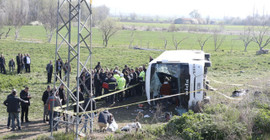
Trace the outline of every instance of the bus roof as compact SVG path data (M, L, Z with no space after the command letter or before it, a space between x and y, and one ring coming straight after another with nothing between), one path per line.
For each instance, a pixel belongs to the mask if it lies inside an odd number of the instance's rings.
M205 61L205 53L203 51L199 50L174 50L170 51L166 51L164 52L158 57L152 61L150 62L153 63L180 63L195 63L199 61Z

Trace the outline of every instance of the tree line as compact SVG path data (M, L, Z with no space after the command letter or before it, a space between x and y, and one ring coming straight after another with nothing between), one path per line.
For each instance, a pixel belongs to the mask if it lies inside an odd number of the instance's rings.
M18 39L21 27L24 25L28 25L32 22L34 21L38 21L38 23L42 24L46 32L48 42L51 42L54 33L57 25L57 6L58 0L0 0L0 40L3 34L7 38L7 36L12 27L15 31L15 40ZM97 26L98 25L104 20L108 17L110 10L109 8L103 5L103 6L94 7L92 10L93 12L93 26ZM9 26L8 32L4 32L1 30L3 26ZM67 2L62 5L62 6L67 7L62 9L68 10L68 3ZM83 14L81 16L82 20L83 19L87 18L87 15ZM82 11L87 10L85 5L81 7ZM67 19L68 18L68 14L61 18ZM60 11L63 12L68 13L68 11ZM87 12L83 12L81 13L86 13Z

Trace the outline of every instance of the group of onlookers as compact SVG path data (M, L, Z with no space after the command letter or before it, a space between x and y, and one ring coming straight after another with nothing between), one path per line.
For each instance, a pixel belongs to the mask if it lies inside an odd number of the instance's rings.
M60 59L58 59L55 64L55 70L57 74L57 75L61 80L62 78L62 69L64 72L65 76L64 80L66 81L67 80L67 76L66 75L71 72L71 67L69 63L68 62L67 60L64 64L63 61ZM52 76L53 72L53 65L51 60L48 65L47 63L46 69L47 75L47 83L51 83ZM57 80L59 78L56 78L56 82Z
M26 88L20 92L20 97L16 97L17 93L16 89L13 89L11 93L12 94L9 94L4 102L4 105L7 106L8 117L7 128L10 129L10 121L12 122L11 127L12 128L11 131L15 131L16 126L15 123L15 119L17 122L18 130L21 130L21 123L28 122L29 122L28 115L30 103L31 96L29 93L29 89L28 87L24 87ZM20 111L21 113L21 118L19 118L20 116Z
M31 63L31 59L29 54L24 54L24 55L19 53L16 57L17 71L18 74L22 73L22 72L24 69L26 73L30 73L31 69L30 71L31 67L30 65ZM0 70L2 74L6 74L6 63L5 58L3 54L1 54L0 59ZM9 72L13 73L15 70L15 62L13 58L8 62Z

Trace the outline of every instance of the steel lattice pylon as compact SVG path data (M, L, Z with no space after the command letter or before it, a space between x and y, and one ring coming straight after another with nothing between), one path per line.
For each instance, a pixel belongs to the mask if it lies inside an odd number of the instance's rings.
M80 86L85 88L84 95L93 96L91 72L92 64L92 44L91 46L92 38L92 0L88 1L84 0L58 0L57 17L56 39L55 58L55 65L60 58L62 61L67 60L68 66L72 67L71 68L73 73L76 73L76 76L72 75L69 70L62 80L57 74L56 69L54 75L54 96L58 93L61 84L63 84L67 92L67 100L65 109L66 111L70 110L73 105L70 105L74 102L76 102L76 115L70 115L65 114L65 121L60 117L56 117L56 123L53 127L57 124L61 123L66 124L66 132L71 130L75 132L77 140L79 138L78 136L85 127L85 133L88 128L90 128L90 132L93 132L93 114L85 114L81 116L78 115L79 111L79 107L84 113L86 108L90 105L92 111L92 104L90 99L85 108L79 103L79 99L80 95L79 90ZM81 79L80 77L82 73L90 74L87 79ZM85 84L85 80L90 80L91 82L90 86ZM76 130L74 131L72 126L76 126ZM90 122L89 127L87 127L88 122ZM53 128L51 131L51 137L53 132ZM82 8L86 8L82 12ZM74 91L77 94L73 94ZM82 120L86 120L83 122Z

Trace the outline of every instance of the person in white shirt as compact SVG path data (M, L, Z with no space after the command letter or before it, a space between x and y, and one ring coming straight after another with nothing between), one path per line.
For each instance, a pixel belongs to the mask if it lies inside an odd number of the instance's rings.
M30 73L30 69L31 59L28 53L26 56L26 62L25 66L26 68L26 72Z

